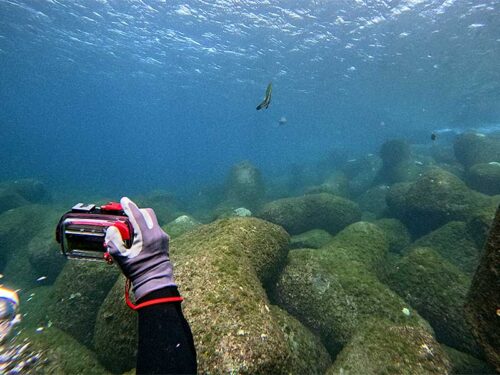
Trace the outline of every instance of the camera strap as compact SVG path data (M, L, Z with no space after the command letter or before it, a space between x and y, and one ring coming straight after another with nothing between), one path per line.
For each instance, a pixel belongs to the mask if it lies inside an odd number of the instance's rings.
M135 305L131 302L129 294L130 287L131 281L127 278L125 286L125 299L127 306L133 310L138 310L144 307L159 304L177 302L183 302L183 297L179 296L171 297L167 297L154 299Z

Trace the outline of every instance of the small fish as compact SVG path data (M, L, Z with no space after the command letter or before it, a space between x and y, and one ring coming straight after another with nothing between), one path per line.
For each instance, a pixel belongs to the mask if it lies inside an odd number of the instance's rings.
M437 137L436 133L432 132L434 133L431 133L431 140L434 141L438 138Z
M286 124L287 122L287 120L285 116L280 116L282 117L278 120L278 124L281 126Z
M42 276L38 278L37 277L36 281L39 282L44 280L48 278L46 276Z
M263 101L256 107L256 110L259 110L263 108L267 109L271 101L272 91L272 83L269 83L267 87L265 97Z

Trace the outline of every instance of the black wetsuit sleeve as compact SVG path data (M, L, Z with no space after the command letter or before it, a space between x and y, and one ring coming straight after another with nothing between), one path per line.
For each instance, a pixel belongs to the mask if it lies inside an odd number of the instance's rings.
M138 348L136 374L196 374L197 370L196 353L192 333L188 323L183 315L180 302L173 302L154 305L138 309ZM150 293L137 301L137 304L157 298L180 296L176 287L167 287Z

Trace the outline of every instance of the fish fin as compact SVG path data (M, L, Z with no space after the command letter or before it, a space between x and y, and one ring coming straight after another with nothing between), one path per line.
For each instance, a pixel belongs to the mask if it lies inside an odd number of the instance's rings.
M267 110L266 102L265 100L259 104L256 108L256 110L259 110L265 107Z

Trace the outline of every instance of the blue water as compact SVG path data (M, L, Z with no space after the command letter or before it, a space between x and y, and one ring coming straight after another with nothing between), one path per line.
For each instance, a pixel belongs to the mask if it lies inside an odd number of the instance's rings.
M55 190L79 189L118 196L160 188L182 194L212 183L222 183L232 164L248 158L270 178L284 172L293 163L316 162L338 148L352 155L377 151L383 141L401 136L414 143L428 143L431 130L482 127L500 122L500 1L431 0L373 1L227 1L80 0L76 1L40 0L36 1L0 0L0 180L35 176ZM269 82L273 83L273 97L269 110L255 111ZM277 126L281 115L289 121L283 126Z

